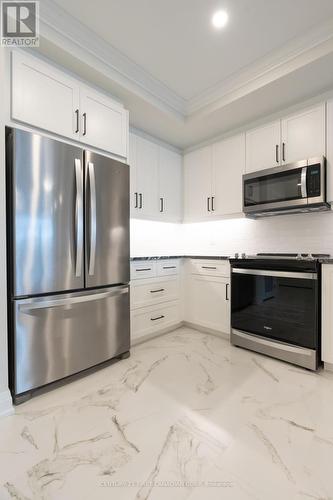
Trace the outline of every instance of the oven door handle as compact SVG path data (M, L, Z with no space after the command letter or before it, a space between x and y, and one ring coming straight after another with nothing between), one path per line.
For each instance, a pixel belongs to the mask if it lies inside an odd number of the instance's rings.
M231 270L233 274L242 274L260 276L276 277L289 278L300 279L317 280L318 278L317 273L298 272L288 271L279 271L267 270L251 269L235 268Z

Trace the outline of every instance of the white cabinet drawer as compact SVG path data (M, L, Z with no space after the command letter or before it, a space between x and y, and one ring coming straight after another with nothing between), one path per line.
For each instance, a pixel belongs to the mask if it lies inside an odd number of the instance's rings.
M157 275L160 276L165 276L179 274L179 268L180 264L179 259L175 260L167 260L157 261L156 265L157 267Z
M225 260L207 260L191 259L190 263L190 267L189 269L191 274L198 274L210 276L220 276L229 277L230 273L230 268L229 261Z
M143 261L132 261L131 264L131 280L147 278L152 278L156 276L156 262L154 261L145 260Z
M134 282L131 287L131 308L136 308L168 301L177 300L179 297L180 287L178 278L169 278L162 280L157 279Z
M171 302L166 304L161 304L160 306L148 307L134 310L131 315L131 335L133 339L141 337L169 327L178 324L180 321L179 302Z

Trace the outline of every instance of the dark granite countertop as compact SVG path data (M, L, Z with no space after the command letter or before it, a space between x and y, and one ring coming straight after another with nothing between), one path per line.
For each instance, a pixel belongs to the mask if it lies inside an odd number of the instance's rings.
M178 255L174 256L157 256L133 257L129 260L134 261L147 261L156 260L177 259L185 258L196 259L219 260L235 260L235 258L231 256L222 256L192 255ZM317 260L322 264L333 264L333 258L327 258L322 258Z
M184 255L178 256L180 255L176 256L161 256L139 257L133 257L129 260L134 261L143 261L156 260L175 259L186 258L197 259L201 259L222 260L228 260L231 258L228 256L208 256L204 255L196 256Z

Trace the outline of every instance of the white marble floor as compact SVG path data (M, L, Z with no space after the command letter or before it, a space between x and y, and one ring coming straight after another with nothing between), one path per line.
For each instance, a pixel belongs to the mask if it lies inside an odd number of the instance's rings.
M316 374L231 346L223 339L184 328L132 348L131 357L84 378L36 398L17 408L16 414L0 420L0 499L33 500L37 499L86 500L112 499L119 500L230 500L282 500L333 499L333 374L324 372Z

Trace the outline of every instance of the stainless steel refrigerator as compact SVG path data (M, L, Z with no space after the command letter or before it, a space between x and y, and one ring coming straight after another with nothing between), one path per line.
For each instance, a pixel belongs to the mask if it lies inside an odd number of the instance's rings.
M14 401L18 403L26 399L37 388L82 371L112 358L128 354L130 346L129 294L129 167L125 164L87 150L22 130L7 128L6 133L8 274L10 385Z

